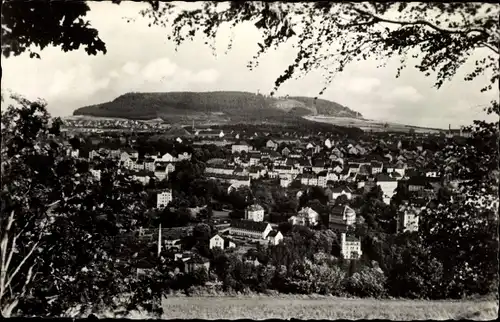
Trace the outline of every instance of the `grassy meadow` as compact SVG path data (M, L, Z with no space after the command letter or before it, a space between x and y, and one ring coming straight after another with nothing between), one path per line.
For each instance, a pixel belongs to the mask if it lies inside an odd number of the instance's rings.
M164 299L162 304L164 312L162 319L269 319L273 318L286 319L292 318L303 319L383 319L406 320L422 320L427 319L436 320L459 319L484 320L492 320L498 318L498 302L485 300L441 301L352 299L329 297L319 297L315 298L295 296L280 296L276 297L260 296L241 296L239 297L171 297Z

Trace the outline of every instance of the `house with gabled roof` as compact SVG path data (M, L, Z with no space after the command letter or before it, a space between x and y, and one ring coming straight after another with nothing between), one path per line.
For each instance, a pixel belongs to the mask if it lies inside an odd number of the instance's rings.
M267 239L268 239L270 244L276 246L274 245L278 245L283 239L284 238L280 231L274 230L273 230L268 234Z
M293 216L289 218L288 222L289 222L293 225L311 226L315 226L318 225L319 221L319 214L311 208L309 207L305 207L300 210L296 216Z
M228 238L224 238L219 235L220 234L216 234L210 238L209 243L209 249L219 248L221 249L234 248L237 246L236 245L233 241Z
M345 185L340 186L335 188L332 188L331 191L332 191L331 200L335 200L342 195L345 195L349 201L350 199L351 201L353 192L351 188Z
M90 161L91 161L95 158L104 158L104 153L101 151L96 150L92 150L89 152L88 159Z
M175 162L176 160L176 158L174 156L169 153L166 153L163 155L158 159L157 159L158 161L169 162Z
M313 172L318 173L319 173L325 170L326 163L325 162L323 159L317 159L312 162L312 166L311 168Z
M224 240L220 235L216 234L209 240L209 249L220 248L220 249L224 249Z
M156 164L154 172L154 176L160 180L163 180L167 178L168 176L167 166L163 165Z
M286 157L287 156L291 153L291 150L287 147L286 146L281 150L281 154Z
M278 147L279 146L278 143L277 143L272 140L268 140L266 143L266 147L275 151Z
M247 154L250 150L250 148L249 144L244 141L240 141L235 143L234 143L231 148L233 154L237 152L241 153L242 152L247 152Z
M332 181L334 182L339 180L339 175L333 171L329 170L326 173L326 180L327 182Z
M356 213L353 209L346 205L341 206L335 206L329 216L329 228L333 230L342 231L347 231L347 228L355 224L356 220Z
M377 184L378 185L379 185L383 193L383 199L384 203L389 204L391 199L395 193L398 184L398 180L389 175L384 173L381 173L376 175L375 180Z
M138 152L130 148L125 148L122 152L120 156L120 161L124 161L127 158L133 158L137 159L139 156Z
M371 161L371 174L376 175L374 174L382 173L383 169L383 163L379 161Z

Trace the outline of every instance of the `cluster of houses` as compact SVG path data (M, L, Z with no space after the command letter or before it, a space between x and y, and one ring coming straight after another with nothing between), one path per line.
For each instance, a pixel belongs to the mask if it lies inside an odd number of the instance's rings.
M379 185L385 203L389 204L397 189L402 183L413 197L401 205L399 210L398 229L402 231L417 231L419 214L426 206L426 201L439 190L442 177L437 168L430 165L433 153L418 146L414 152L402 149L401 142L351 142L342 139L337 142L330 138L324 138L320 141L312 139L308 142L268 140L263 148L257 149L239 139L230 146L232 157L227 159L213 159L206 162L205 174L207 178L227 182L230 190L249 185L252 180L269 179L286 188L294 184L302 186L318 186L323 188L333 207L328 219L329 228L341 233L341 250L345 258L354 258L362 254L360 240L348 234L350 228L356 223L356 212L346 203L336 204L339 197L349 201L361 193L369 191ZM174 172L176 162L191 159L191 154L183 153L175 156L169 153L161 155L147 155L140 159L137 151L130 149L110 150L100 149L89 152L89 159L100 158L109 158L117 160L122 167L129 170L134 179L146 184L153 178L160 180L168 179L168 174ZM234 239L243 238L278 245L283 238L282 233L274 229L272 225L264 221L264 210L261 206L254 204L245 209L245 219L232 221L229 226L210 238L209 249L218 248L224 249L237 247ZM292 224L314 227L320 222L318 213L311 208L305 207L287 220ZM181 260L193 267L206 264L202 259L184 252L175 255ZM165 190L157 192L157 208L166 207L172 200L172 190ZM224 131L217 130L210 136L198 132L194 135L220 141L225 140ZM178 241L165 238L163 245L167 248L180 247ZM99 180L100 170L90 169L91 174ZM78 150L69 149L68 154L78 157Z
M208 271L210 267L210 261L207 259L192 251L183 250L181 242L182 239L193 235L193 229L192 225L187 227L170 228L148 229L139 228L138 235L140 239L151 241L158 237L158 255L163 251L169 251L172 255L171 259L177 262L176 272L193 272L201 268L204 268ZM139 262L138 275L148 269L148 263L142 267Z
M162 155L146 155L140 159L138 152L132 149L107 150L102 148L98 150L93 150L89 152L89 160L93 160L95 158L107 158L117 160L122 167L130 171L132 179L140 182L145 185L149 183L151 179L161 180L168 179L169 174L175 171L175 163L178 162L191 159L191 155L185 152L176 156L169 153L166 153ZM100 178L100 174L99 170L93 170L92 173L96 178Z
M165 128L162 120L158 120L146 121L122 119L108 118L93 118L74 116L62 118L64 128L69 129L85 129L89 132L93 132L102 131L102 129L123 129L139 131L152 130L157 130Z
M229 183L231 188L237 188L250 185L251 180L266 178L278 180L281 187L289 187L295 182L305 186L317 186L325 188L331 188L336 187L338 182L356 183L357 188L368 190L378 185L383 192L383 200L389 205L400 180L406 181L415 177L423 177L423 181L441 177L436 169L422 169L421 165L425 164L425 150L420 156L417 152L389 153L383 155L371 153L366 147L350 144L344 147L333 143L331 139L326 139L323 145L310 143L294 146L285 146L278 152L279 145L272 140L268 141L265 148L257 150L242 140L230 146L234 156L230 159L213 159L208 161L205 172L207 177Z

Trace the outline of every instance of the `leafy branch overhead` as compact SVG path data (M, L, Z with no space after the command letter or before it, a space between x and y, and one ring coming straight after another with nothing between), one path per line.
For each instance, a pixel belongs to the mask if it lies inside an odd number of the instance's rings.
M3 57L17 56L27 52L31 58L40 58L37 48L41 50L51 45L57 47L66 52L76 50L83 46L88 55L95 55L99 52L106 54L107 50L104 42L99 38L98 31L90 25L89 21L84 19L90 9L84 1L52 0L39 0L37 1L2 1L1 23L2 27L2 53ZM113 0L113 4L121 1Z
M417 63L416 68L427 76L436 73L435 87L439 88L446 81L451 79L476 49L485 49L489 54L483 59L475 61L475 69L464 77L468 82L485 73L491 74L491 80L481 91L491 90L499 77L498 60L500 35L498 24L499 7L493 4L475 3L440 3L374 2L352 3L319 2L315 3L259 2L224 2L208 1L196 9L180 9L171 4L159 4L143 11L143 15L151 18L153 24L170 28L169 39L173 39L177 46L199 34L214 41L220 27L228 24L231 28L250 21L262 32L263 40L258 44L260 48L249 64L249 68L255 68L261 55L288 41L296 41L293 46L298 49L296 58L276 81L274 90L293 77L301 77L313 69L324 69L326 83L320 94L328 87L336 73L341 72L350 63L371 58L381 61L381 66L385 66L388 58L398 55L401 63L396 76L415 59Z

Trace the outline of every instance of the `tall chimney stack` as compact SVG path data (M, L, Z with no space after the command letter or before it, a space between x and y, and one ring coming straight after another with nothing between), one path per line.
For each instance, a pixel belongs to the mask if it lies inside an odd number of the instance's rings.
M158 237L158 252L157 250L158 254L157 253L158 257L160 257L161 251L161 244L162 240L161 235L161 223L159 224Z

